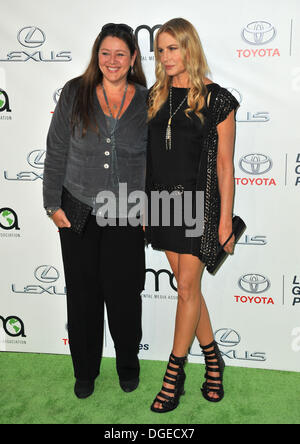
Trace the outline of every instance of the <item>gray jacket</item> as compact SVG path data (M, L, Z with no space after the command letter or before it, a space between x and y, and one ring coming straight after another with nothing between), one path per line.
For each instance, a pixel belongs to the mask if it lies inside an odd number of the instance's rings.
M95 118L99 129L99 134L89 129L84 137L81 137L80 128L76 128L73 135L70 122L74 99L77 89L73 82L69 82L64 86L54 113L47 137L47 150L45 163L43 189L44 208L59 208L61 204L62 187L65 186L76 198L93 207L95 212L95 201L98 193L105 190L112 191L117 194L118 190L116 183L126 183L128 192L139 190L144 191L145 183L146 154L147 142L147 111L146 107L147 89L135 83L136 92L129 106L118 122L115 134L115 150L113 149L111 136L107 119L101 108L95 90L94 99Z

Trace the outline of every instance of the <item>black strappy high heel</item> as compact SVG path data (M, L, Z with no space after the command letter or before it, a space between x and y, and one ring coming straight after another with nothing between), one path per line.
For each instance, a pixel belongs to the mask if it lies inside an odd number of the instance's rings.
M178 405L180 400L180 396L185 395L184 386L186 376L184 370L184 365L187 357L176 357L171 353L166 373L163 381L174 386L174 388L168 388L163 385L161 390L151 405L151 409L153 412L162 413L168 412L175 409ZM159 403L161 406L160 408L154 407L155 403ZM164 392L172 394L175 396L169 396ZM171 374L168 370L169 370L177 374ZM173 367L173 365L177 366L179 367Z
M206 367L206 372L205 377L207 381L203 385L201 389L203 397L208 401L213 402L220 402L224 397L223 379L223 375L225 367L225 363L222 357L219 349L217 344L214 340L212 343L206 346L200 346L202 349L204 354ZM210 392L216 393L218 397L217 398L209 396ZM212 376L211 373L216 373L220 376ZM214 382L207 382L209 381L216 381Z

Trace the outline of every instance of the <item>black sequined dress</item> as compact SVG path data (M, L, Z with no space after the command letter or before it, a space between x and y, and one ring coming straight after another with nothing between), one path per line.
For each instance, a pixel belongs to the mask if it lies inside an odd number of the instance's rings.
M186 100L172 119L171 149L166 149L166 130L169 118L169 97L156 116L149 123L149 131L147 163L146 186L148 197L148 222L146 226L146 240L154 249L165 250L195 255L207 265L212 265L219 245L218 238L218 231L220 208L220 198L218 189L216 164L218 143L217 125L225 119L231 111L237 108L238 102L230 92L217 84L213 83L206 86L209 105L204 107L202 111L204 118L203 124L193 112L188 119L183 111L187 108ZM199 228L198 224L190 227L190 218L187 225L183 212L185 204L186 195L183 191L190 191L192 206L190 217L194 218L200 214L196 210L196 198L199 204L200 195L195 191L202 191L204 198L204 210L201 219L201 235L187 235L187 230ZM167 206L160 201L159 218L154 224L150 209L154 208L152 191L160 192L164 190L173 194L175 199L170 199L170 206L166 208L170 213L170 219L165 227L162 218L163 208ZM184 88L176 88L172 87L172 109L175 111L189 91ZM181 199L181 224L175 221L174 210L176 200Z

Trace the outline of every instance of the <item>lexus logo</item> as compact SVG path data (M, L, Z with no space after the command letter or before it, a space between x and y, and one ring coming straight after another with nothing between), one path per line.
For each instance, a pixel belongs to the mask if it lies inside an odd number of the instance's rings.
M264 154L258 153L252 153L244 156L240 159L239 164L241 170L248 174L258 175L260 174L264 174L269 171L270 171L273 165L272 159L268 156Z
M48 265L42 265L37 268L34 273L35 278L41 282L52 283L58 280L60 276L59 272L58 271L55 267Z
M239 334L235 331L229 328L225 328L218 330L215 334L215 339L217 343L221 346L226 347L232 347L236 346L241 342L241 338Z
M23 28L19 31L17 36L19 43L23 46L30 48L35 48L39 47L43 45L46 39L46 37L44 33L40 28L33 26L28 26Z
M266 44L270 42L275 38L276 34L276 30L272 24L268 22L264 21L255 21L250 23L245 27L243 28L242 32L242 36L243 40L249 44L254 45L261 45Z
M229 88L226 88L237 100L239 103L240 105L242 101L242 96L240 92L236 89L231 87L227 87Z
M28 156L27 157L27 161L32 167L41 169L44 168L44 164L46 152L45 150L35 150L31 152L30 152Z
M271 284L269 279L263 275L259 274L251 273L243 275L239 279L238 284L241 289L249 293L253 293L255 294L262 293L266 291L270 288Z

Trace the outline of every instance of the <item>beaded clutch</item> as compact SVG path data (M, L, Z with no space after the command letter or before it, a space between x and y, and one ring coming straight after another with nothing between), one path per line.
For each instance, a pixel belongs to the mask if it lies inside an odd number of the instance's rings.
M71 224L70 229L76 233L82 235L84 231L89 217L92 211L92 207L82 202L76 198L64 187L63 188L61 203L61 207L64 211L67 217Z
M246 228L246 226L243 220L238 216L234 216L232 220L233 231L229 237L223 245L220 245L216 256L214 261L212 265L207 266L207 271L212 274L216 274L215 273L223 263L227 257L228 253L224 251L224 247L229 241L234 234L235 238L235 243L237 242Z

